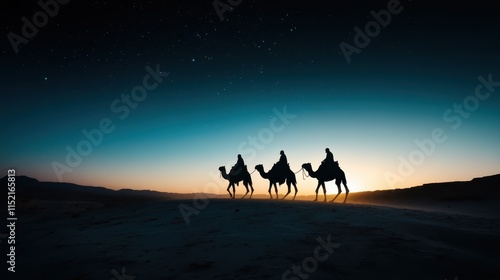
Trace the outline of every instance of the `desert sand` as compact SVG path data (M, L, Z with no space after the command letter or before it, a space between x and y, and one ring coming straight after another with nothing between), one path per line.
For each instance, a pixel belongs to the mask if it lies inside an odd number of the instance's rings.
M500 248L500 219L434 211L424 211L348 203L344 204L301 201L258 199L209 199L207 205L196 215L191 215L187 225L179 209L180 204L193 206L193 200L127 201L108 203L101 201L66 201L32 200L22 202L17 231L18 247L16 273L14 279L137 279L454 279L500 279L498 264Z

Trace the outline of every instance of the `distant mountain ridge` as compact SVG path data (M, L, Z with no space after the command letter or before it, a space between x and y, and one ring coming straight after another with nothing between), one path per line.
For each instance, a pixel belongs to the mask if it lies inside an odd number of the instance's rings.
M92 200L111 199L116 198L120 199L125 198L148 199L188 199L193 197L193 194L180 194L146 190L138 190L126 189L114 190L98 186L84 186L72 183L48 182L41 182L34 178L23 176L16 176L15 185L16 183L16 194L18 199L62 200ZM2 186L7 186L7 175L0 180Z
M481 200L493 198L497 199L500 198L500 174L495 175L475 178L470 181L462 181L435 183L429 183L409 188L358 192L349 194L348 202L359 202L359 201L376 203L397 202L403 203L407 201L422 200L450 201L463 200ZM104 187L96 186L84 186L71 183L49 182L41 182L36 179L25 176L16 176L16 193L20 199L61 200L95 200L117 198L158 199L189 199L193 198L194 194L182 194L145 190L122 189L118 190L112 190ZM327 191L329 195L336 194L337 188L329 188ZM7 186L7 175L0 180L3 186ZM223 195L207 194L208 196L219 197L227 197ZM310 196L300 196L308 200Z
M373 200L389 200L394 197L401 201L408 199L414 200L417 199L425 199L440 200L444 201L449 200L477 200L500 197L500 174L476 178L475 178L470 181L461 181L434 183L429 183L418 186L408 188L354 193L352 198L361 198L364 196L369 196Z
M349 195L348 202L354 203L385 206L430 211L434 211L474 216L487 217L497 219L500 212L500 174L490 176L475 178L470 181L463 181L436 183L430 183L419 186L404 189L400 189L354 193Z

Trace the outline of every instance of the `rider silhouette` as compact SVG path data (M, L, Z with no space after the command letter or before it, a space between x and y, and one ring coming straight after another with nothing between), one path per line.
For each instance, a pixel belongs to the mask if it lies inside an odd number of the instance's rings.
M281 150L280 153L280 158L278 162L279 165L284 167L288 165L287 158L283 150Z
M230 172L230 175L237 175L242 169L245 165L243 160L240 154L238 154L237 159L238 157L237 162L232 168Z
M325 149L326 154L327 154L325 159L322 162L321 167L320 165L321 170L327 170L331 171L334 168L335 164L333 155L328 148Z
M327 154L325 159L321 162L326 164L329 165L333 165L334 163L334 159L333 155L330 151L329 148L326 148L325 150L326 154Z
M278 162L273 166L274 171L278 173L282 177L280 181L279 180L280 185L284 183L285 182L285 178L284 173L285 175L288 169L289 171L289 168L287 158L283 150L281 150L280 153L280 158Z

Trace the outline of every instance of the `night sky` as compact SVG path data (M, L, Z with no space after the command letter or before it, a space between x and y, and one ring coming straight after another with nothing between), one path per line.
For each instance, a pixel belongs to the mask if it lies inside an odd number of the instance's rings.
M251 172L261 162L267 171L279 158L279 150L285 150L292 171L299 171L302 163L311 162L315 169L325 156L324 148L329 147L345 172L352 191L406 187L436 181L463 180L500 173L500 12L496 1L425 3L418 1L307 1L219 1L218 8L223 10L233 3L232 10L216 12L213 1L73 1L58 5L58 12L46 18L39 12L37 32L27 27L23 17L32 24L34 14L43 10L37 1L2 1L1 86L3 108L0 113L3 131L0 148L1 169L16 168L18 173L46 181L61 181L114 188L150 189L173 192L210 191L224 193L227 182L219 178L218 167L224 165L229 169L240 152ZM317 181L297 173L299 194L312 194ZM267 192L267 182L256 173L252 175L257 194ZM373 24L375 14L387 22ZM329 192L335 189L330 181Z

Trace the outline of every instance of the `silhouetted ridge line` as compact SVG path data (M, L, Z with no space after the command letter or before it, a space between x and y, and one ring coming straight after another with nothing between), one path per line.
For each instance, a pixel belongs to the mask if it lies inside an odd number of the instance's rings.
M21 200L29 199L48 200L67 200L71 201L82 200L109 200L124 199L155 200L170 199L173 197L180 199L191 199L194 194L177 194L147 190L140 190L126 189L114 190L98 186L84 186L76 184L63 182L41 182L36 179L26 176L16 176L15 185L17 198ZM6 176L0 180L2 185L7 185L8 177Z
M405 203L415 201L459 201L498 200L500 197L500 174L490 176L475 178L469 181L442 182L438 183L430 183L409 188L359 192L350 194L353 201L359 202L376 203Z

